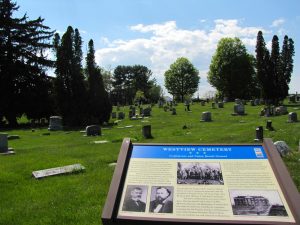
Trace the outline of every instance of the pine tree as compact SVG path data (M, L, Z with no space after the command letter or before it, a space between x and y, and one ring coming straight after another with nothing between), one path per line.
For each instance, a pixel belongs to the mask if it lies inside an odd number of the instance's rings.
M291 75L293 71L293 65L294 47L294 43L292 39L289 39L287 35L286 36L285 34L280 57L281 55L281 69L280 80L281 88L280 99L282 100L286 97L288 96L289 84L291 79Z
M47 93L48 80L43 68L52 66L52 62L43 54L45 50L53 46L47 41L53 36L53 32L48 27L43 24L44 20L40 17L34 20L29 20L26 14L20 18L12 18L13 12L19 10L17 4L7 0L1 0L0 3L0 86L0 100L1 108L0 117L4 116L8 122L10 126L17 126L17 117L21 116L25 113L28 115L34 115L38 117L45 116L43 113L36 113L44 111L43 99L39 98L40 92ZM44 88L42 83L46 84Z
M95 60L95 52L94 47L93 40L90 40L88 44L88 51L86 59L86 72L88 80L88 111L89 121L93 123L99 123L101 124L108 121L112 110L112 106L109 99L108 93L105 91L103 81L101 74L101 69L96 65Z
M272 102L277 105L279 101L281 93L281 82L280 78L281 70L281 62L279 44L279 40L277 35L274 35L272 39L272 47L270 61L270 77L269 82L272 82L274 86L272 96Z
M86 89L84 83L84 77L82 73L82 67L81 63L82 55L81 47L82 43L78 30L74 32L73 28L69 26L60 41L59 35L55 35L53 42L54 47L56 51L56 70L55 72L57 76L55 84L56 94L56 98L57 104L59 111L63 117L63 120L66 125L74 126L81 125L85 123L86 116L84 111L86 107Z
M256 51L256 59L257 79L258 80L261 90L261 97L265 99L268 102L271 98L272 100L274 86L273 82L272 73L270 73L270 55L265 43L263 36L263 32L259 31L257 36Z

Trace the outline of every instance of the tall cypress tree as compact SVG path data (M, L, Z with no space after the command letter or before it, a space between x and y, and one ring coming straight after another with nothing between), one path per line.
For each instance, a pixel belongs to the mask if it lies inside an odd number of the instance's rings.
M269 82L272 82L274 86L273 92L272 95L272 99L274 104L278 104L279 98L280 100L281 90L281 78L280 80L281 74L281 62L279 44L279 40L277 35L274 35L272 39L272 47L270 61L270 77L271 75Z
M272 99L274 86L272 74L270 71L270 55L264 40L262 31L259 31L257 36L256 51L256 63L257 75L257 79L259 83L261 91L261 97L265 99L266 101L270 101Z
M52 66L52 62L42 53L47 49L52 47L48 40L53 36L53 32L48 27L43 24L44 20L40 17L34 20L29 20L26 14L20 18L12 18L13 12L18 10L18 6L10 0L1 0L0 3L0 102L1 106L0 113L0 117L4 116L11 126L17 125L17 118L25 113L37 117L43 116L43 113L37 113L44 111L43 99L39 98L41 92L46 93L48 92L47 88L49 83L43 68Z
M69 26L60 41L59 35L55 35L53 43L56 50L56 54L57 58L56 63L56 69L55 71L57 76L55 84L56 92L56 96L57 104L59 111L63 117L64 123L72 126L81 125L85 123L85 115L84 110L86 107L86 90L84 84L84 77L82 73L82 67L81 63L82 55L81 48L82 42L78 30L74 32L73 28Z
M86 59L86 72L88 80L88 105L89 103L88 110L88 114L90 122L95 123L99 123L101 124L108 121L110 117L110 114L112 110L112 106L107 92L105 91L102 77L101 73L101 69L96 65L95 60L95 53L94 46L92 38L88 44L88 51Z
M287 35L286 36L285 34L280 57L281 55L281 69L280 80L281 88L280 99L282 100L288 95L289 85L291 79L291 75L293 71L293 65L294 47L294 43L292 39L289 39Z

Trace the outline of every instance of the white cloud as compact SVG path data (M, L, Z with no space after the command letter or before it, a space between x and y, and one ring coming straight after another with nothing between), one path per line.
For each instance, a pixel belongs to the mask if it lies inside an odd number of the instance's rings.
M211 89L206 79L207 73L211 58L215 51L218 41L224 37L239 37L247 47L253 47L256 43L256 36L259 30L262 30L265 34L267 31L260 27L242 27L238 20L227 20L219 19L214 21L215 25L211 30L197 29L184 29L178 28L175 21L168 21L164 23L147 25L143 24L138 24L130 27L130 30L142 34L147 34L147 38L139 38L128 40L119 39L117 40L110 40L107 38L101 38L102 42L106 44L106 48L96 50L96 60L99 65L104 66L110 65L114 66L121 65L141 64L146 66L152 70L153 75L163 87L164 73L175 60L179 57L186 57L201 71L206 71L204 74L200 71L202 89L206 91ZM208 86L205 89L203 85Z
M271 27L278 27L284 24L285 22L286 21L282 18L278 19L277 19L273 21Z

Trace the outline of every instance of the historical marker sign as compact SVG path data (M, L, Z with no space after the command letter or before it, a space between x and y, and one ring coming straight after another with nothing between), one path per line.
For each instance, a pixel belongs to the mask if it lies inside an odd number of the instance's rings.
M200 224L214 223L219 224L300 224L300 196L271 140L266 138L262 145L225 145L165 144L132 144L129 139L124 139L117 164L102 216L103 224L139 224L143 222L148 224L176 222L182 224L191 224L196 222Z

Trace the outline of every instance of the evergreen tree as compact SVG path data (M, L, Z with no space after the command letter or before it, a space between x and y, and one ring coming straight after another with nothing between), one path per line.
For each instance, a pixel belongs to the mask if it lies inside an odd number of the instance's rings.
M281 66L280 83L281 87L280 88L280 99L282 100L286 97L288 96L289 84L291 79L291 75L293 71L293 64L294 48L294 44L293 40L288 38L285 34L284 39L281 54Z
M50 28L43 24L44 20L40 17L34 20L29 20L26 14L20 18L12 18L13 12L18 10L18 6L10 0L1 0L0 3L0 87L0 100L1 108L0 117L5 117L10 126L17 126L17 117L21 116L25 113L28 115L35 115L34 117L46 116L43 112L46 106L42 104L48 101L39 97L48 92L47 87L50 87L49 82L45 75L44 68L52 66L52 62L44 55L44 51L53 46L47 41L54 35Z
M257 75L257 79L259 83L261 91L261 97L265 99L267 101L269 101L269 99L272 99L273 93L274 88L275 88L272 75L270 72L270 55L264 40L262 31L259 31L257 36L256 51L256 63Z
M89 121L93 123L98 123L102 124L104 122L108 122L109 120L112 109L112 106L110 102L108 94L105 90L101 73L101 69L96 65L95 60L95 52L94 47L93 40L90 40L88 44L88 51L86 59L86 72L88 80L88 111Z
M56 98L57 104L59 111L63 117L63 122L67 125L75 126L84 124L85 122L86 116L84 111L86 107L86 89L84 83L84 77L82 73L82 67L81 63L82 55L81 47L82 43L78 30L74 32L73 28L69 26L60 41L59 35L55 35L53 42L54 47L56 51L56 68L55 72L57 76L56 77L55 87L56 93Z
M274 86L273 92L272 95L272 102L277 105L280 97L281 91L281 82L280 78L281 70L281 62L279 44L279 40L277 35L274 35L272 39L272 47L270 61L270 78L269 82L272 82Z

